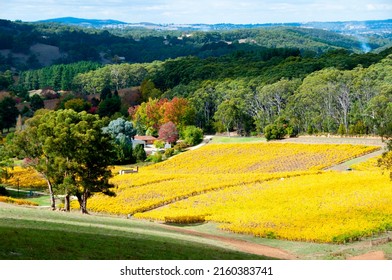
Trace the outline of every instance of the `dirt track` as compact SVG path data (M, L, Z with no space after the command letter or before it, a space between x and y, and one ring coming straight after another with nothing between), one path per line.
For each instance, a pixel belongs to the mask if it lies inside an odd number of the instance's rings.
M386 260L385 256L383 251L373 251L375 252L371 252L361 255L348 258L348 260Z
M175 231L186 234L205 238L219 241L227 244L233 247L242 252L251 253L251 254L260 255L273 258L288 260L294 260L299 258L291 254L290 253L280 249L264 245L258 244L236 239L204 233L199 232L185 229L174 226L162 225L162 227Z

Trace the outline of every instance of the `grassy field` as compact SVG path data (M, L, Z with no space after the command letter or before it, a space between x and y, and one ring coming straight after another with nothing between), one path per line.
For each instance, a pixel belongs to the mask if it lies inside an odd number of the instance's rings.
M8 190L8 196L12 197L13 198L23 199L36 203L40 206L50 206L50 196L48 195L35 195L33 197L29 197L30 192L25 190L26 189L22 189L18 192L17 190ZM34 194L35 190L32 190L33 194Z
M255 137L246 137L234 136L230 137L226 136L213 136L211 143L242 143L261 142L266 142L266 140L265 138Z
M120 260L125 259L129 260L178 259L184 260L197 259L209 259L213 260L228 259L265 259L265 257L238 252L221 243L170 231L155 224L108 217L83 215L75 213L54 212L46 210L21 207L0 203L0 235L2 239L0 243L0 259L45 260L65 259L80 260Z

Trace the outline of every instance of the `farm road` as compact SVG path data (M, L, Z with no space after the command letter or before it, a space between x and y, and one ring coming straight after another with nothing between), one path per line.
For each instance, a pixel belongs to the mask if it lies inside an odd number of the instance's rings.
M353 165L358 163L363 162L371 158L382 155L382 154L384 151L385 150L381 149L374 152L358 157L342 163L331 167L325 170L341 171L345 171Z
M201 237L212 240L216 240L227 244L233 247L242 252L274 258L286 260L293 260L298 259L298 257L284 250L264 245L249 242L242 240L226 237L211 234L190 230L168 225L163 225L162 223L162 227L175 231L190 235Z

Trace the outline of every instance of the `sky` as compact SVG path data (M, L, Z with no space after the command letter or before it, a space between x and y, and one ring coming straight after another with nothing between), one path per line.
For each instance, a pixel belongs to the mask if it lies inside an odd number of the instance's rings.
M199 0L195 1L177 0L47 0L0 0L0 19L32 21L62 17L74 17L92 19L114 19L130 23L147 22L164 24L171 23L193 24L198 23L212 24L219 23L232 23L241 24L297 22L322 21L355 21L392 19L392 0L242 0Z

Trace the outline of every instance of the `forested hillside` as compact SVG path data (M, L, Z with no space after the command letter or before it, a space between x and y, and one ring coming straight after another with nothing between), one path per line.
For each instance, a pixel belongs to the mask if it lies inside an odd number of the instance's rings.
M363 38L343 35L333 32L317 29L278 26L271 27L203 32L199 31L159 30L161 31L132 28L122 28L103 29L85 28L54 23L25 23L0 20L0 72L12 68L18 70L35 69L56 64L73 63L81 61L92 61L102 63L117 63L121 62L136 63L141 63L180 57L189 55L201 58L217 57L239 51L256 52L265 48L294 48L309 56L319 55L329 50L342 48L358 53L363 51ZM371 36L366 38L368 50L378 49L391 43L391 39L387 38Z
M9 54L0 58L0 89L4 90L0 98L0 105L10 110L17 107L19 111L9 114L29 118L38 108L86 110L90 113L113 118L121 116L131 119L139 135L148 134L158 136L159 127L168 122L175 123L180 132L190 125L202 128L205 133L210 133L236 130L240 135L263 134L270 139L280 138L286 135L294 136L300 133L338 133L343 135L384 134L392 127L391 111L392 85L392 48L379 52L360 52L360 42L354 38L322 30L281 27L208 32L179 33L175 31L156 31L142 35L141 30L110 30L84 29L56 24L27 24L18 22L0 21L0 52ZM31 47L36 45L57 47L61 56L45 67L40 67L39 57L34 56ZM1 128L9 128L16 125L16 119L3 116ZM186 105L186 116L181 116L178 106ZM373 48L382 47L385 38L372 44ZM24 54L26 59L13 57L15 53ZM170 114L164 110L173 110Z

